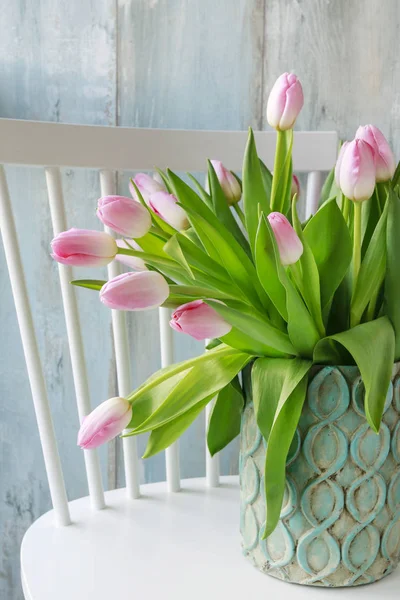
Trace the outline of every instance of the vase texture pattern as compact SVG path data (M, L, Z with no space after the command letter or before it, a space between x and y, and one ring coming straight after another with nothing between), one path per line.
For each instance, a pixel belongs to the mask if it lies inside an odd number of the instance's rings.
M241 528L243 552L260 570L280 579L294 583L332 587L361 585L377 581L394 570L400 559L400 365L396 363L387 397L379 436L372 431L366 421L364 410L364 387L357 367L315 367L311 373L304 409L288 458L285 496L278 525L275 530L266 540L262 539L265 520L264 480L265 442L257 426L249 390L242 420L240 469L241 497Z

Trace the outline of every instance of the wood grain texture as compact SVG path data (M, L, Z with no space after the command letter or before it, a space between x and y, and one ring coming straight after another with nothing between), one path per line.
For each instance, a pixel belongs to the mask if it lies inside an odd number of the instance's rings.
M116 117L116 24L114 3L107 0L73 2L22 0L3 5L0 25L1 83L0 115L6 117L113 125ZM30 523L50 507L50 503L31 397L2 247L0 253L0 312L2 348L0 362L0 599L21 600L22 596L19 580L19 548L22 537ZM75 498L87 493L82 453L75 445L78 422L56 264L49 258L49 245L52 235L44 172L36 169L7 168L7 172L17 225L38 338L69 496ZM109 311L100 309L93 312L93 297L79 293L84 325L85 343L93 405L108 397L110 388L115 389L115 374L111 356ZM78 223L83 227L100 227L92 209L99 192L97 173L67 170L63 174L68 223ZM102 450L103 478L107 480L107 449Z
M398 155L400 148L400 140L396 136L400 121L400 64L396 59L399 49L400 4L395 0L386 0L383 4L373 0L332 1L326 0L267 0L264 33L265 45L263 105L265 109L268 92L276 77L285 70L292 70L301 78L305 94L305 104L297 125L298 129L336 130L343 139L352 139L359 124L375 123L391 140Z

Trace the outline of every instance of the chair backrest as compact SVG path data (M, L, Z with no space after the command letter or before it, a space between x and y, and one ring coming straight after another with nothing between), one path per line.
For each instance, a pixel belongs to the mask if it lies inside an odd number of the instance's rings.
M247 132L163 130L71 125L0 119L0 164L41 166L45 173L54 236L67 228L60 167L76 167L99 170L101 195L116 194L116 171L152 170L155 165L181 171L204 171L205 157L216 156L233 170L240 170L247 136ZM29 302L12 207L4 168L0 165L0 226L32 394L53 506L58 524L67 525L70 521L68 503L52 420L44 376ZM338 141L336 132L296 132L294 141L293 162L295 171L308 173L305 213L309 217L317 208L323 173L331 169L336 159ZM72 278L71 267L58 265L79 418L83 417L91 411L88 382L75 290L69 283ZM131 390L130 360L125 313L112 310L112 319L119 395L126 396ZM83 451L89 490L93 508L100 509L104 507L104 494L97 451ZM123 438L124 463L127 493L130 498L137 498L140 493L136 438ZM160 308L159 312L160 320L161 365L166 366L172 361L172 341L168 309ZM180 487L178 448L176 444L166 450L166 467L167 483L169 491L178 491ZM272 168L275 146L275 132L256 132L256 139L259 153L268 166ZM218 456L213 458L207 452L206 461L207 484L211 486L218 484ZM119 275L119 266L115 260L108 268L109 278Z

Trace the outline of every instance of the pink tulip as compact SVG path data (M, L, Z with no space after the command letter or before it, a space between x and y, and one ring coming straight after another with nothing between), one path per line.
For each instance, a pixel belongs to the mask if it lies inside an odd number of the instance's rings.
M221 161L217 160L210 160L211 163L214 169L222 189L229 205L232 205L240 201L242 193L241 187L238 181L235 177L229 170L225 168Z
M232 326L223 319L214 309L209 306L202 300L196 300L185 304L176 309L173 313L170 325L174 330L188 334L198 340L202 340L221 337L231 332Z
M298 200L300 193L300 183L298 177L295 175L293 175L292 177L291 196L292 199L296 194Z
M149 175L142 173L138 173L133 179L133 180L140 192L146 204L149 204L149 199L150 195L161 191L165 191L165 185L156 180ZM139 201L137 193L134 187L130 181L129 185L129 189L132 196L135 200Z
M139 257L122 254L117 254L115 258L117 260L121 263L127 266L135 271L146 271L148 270L144 261ZM129 239L126 241L121 239L117 239L116 241L118 248L128 249L132 249L136 251L141 251L140 247L135 240Z
M274 234L277 244L282 265L286 266L296 263L303 253L303 245L297 234L285 216L278 212L273 212L268 215L268 219Z
M187 228L189 224L186 213L177 203L177 199L171 194L165 191L161 191L151 195L149 199L149 205L152 211L166 222L177 230L181 230Z
M154 271L142 271L144 272L125 273L114 278L107 282L100 290L100 301L112 309L132 311L136 311L158 307L166 300L169 295L169 287L167 282L162 275Z
M72 228L59 234L52 240L51 244L52 252L51 256L60 263L75 266L102 266L111 262L117 254L118 249L115 241L113 237L104 232L89 230Z
M84 449L93 449L109 441L115 437L125 429L129 423L132 417L132 405L125 399L121 397L114 397L104 402L98 406L87 416L83 420L78 435L77 445Z
M335 167L335 181L337 186L340 187L340 170L342 162L343 157L345 150L349 143L348 141L345 141L342 145L339 152Z
M339 157L340 164L337 170L338 174L339 186L345 197L355 201L364 201L370 198L374 191L376 181L375 178L375 166L373 150L368 143L361 139L357 139L348 143Z
M267 105L267 119L269 124L276 129L282 131L287 130L292 128L303 105L304 101L302 86L296 75L289 73L283 73L276 81L270 93Z
M393 177L396 167L395 159L392 151L383 133L376 127L372 125L367 125L358 127L356 134L356 139L361 139L368 143L372 148L374 152L376 175L376 181L381 182L388 181Z
M151 226L151 217L147 209L138 202L126 197L115 195L101 197L98 201L98 208L97 215L104 224L112 229L119 234L128 237L140 238L148 232Z

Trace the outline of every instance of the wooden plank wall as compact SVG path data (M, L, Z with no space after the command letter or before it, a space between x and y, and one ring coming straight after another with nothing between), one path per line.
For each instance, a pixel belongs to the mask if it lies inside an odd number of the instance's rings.
M302 78L307 102L297 125L302 129L337 129L344 138L352 136L358 123L375 122L389 135L398 153L400 148L396 135L400 121L399 44L400 6L397 0L307 0L95 0L17 0L3 3L0 24L0 117L108 125L218 129L266 128L265 106L271 84L283 70L293 70ZM0 599L22 600L19 578L19 544L28 525L49 507L49 498L3 251L0 248ZM87 494L81 454L75 445L78 423L56 270L47 250L52 237L43 172L31 169L8 169L9 179L37 329L70 498ZM93 404L100 402L115 392L115 367L112 359L110 313L86 290L79 291ZM129 315L134 380L136 385L160 365L157 312L142 316ZM70 226L99 227L93 211L100 187L95 173L69 170L63 174ZM182 439L182 475L193 476L204 474L204 422L200 419ZM119 443L102 452L103 476L107 486L124 485ZM164 479L163 456L141 463L143 482ZM201 345L181 336L176 338L176 359L201 352ZM222 456L223 473L237 471L237 447L234 443ZM120 192L126 192L127 177L119 177Z

